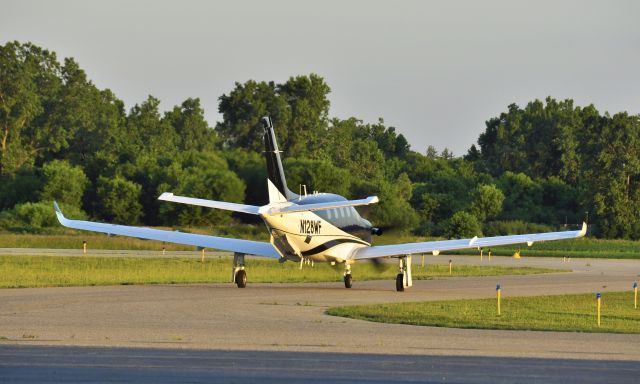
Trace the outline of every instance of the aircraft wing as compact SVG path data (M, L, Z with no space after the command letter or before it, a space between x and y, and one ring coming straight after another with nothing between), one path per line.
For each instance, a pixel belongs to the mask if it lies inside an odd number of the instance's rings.
M413 243L365 247L359 248L353 251L350 258L355 260L364 259L370 259L391 256L400 256L413 254L430 253L438 253L442 251L514 244L527 243L530 247L534 242L566 239L582 237L586 234L587 226L585 222L580 231L568 231L515 235L466 239L436 241Z
M120 225L77 220L71 220L64 217L58 205L54 202L57 217L59 221L63 226L71 228L124 236L182 244L191 245L199 247L208 248L274 258L280 258L280 255L274 247L270 243L204 235L185 233L177 231L170 231Z
M324 210L327 209L357 206L373 204L379 202L378 196L371 196L364 199L340 201L322 203L308 204L302 205L294 204L280 207L278 206L266 206L263 208L267 208L267 213L272 215L308 211Z
M257 215L258 213L259 207L250 205L241 204L194 198L181 196L177 196L169 192L164 192L157 198L160 200L199 206L214 208Z

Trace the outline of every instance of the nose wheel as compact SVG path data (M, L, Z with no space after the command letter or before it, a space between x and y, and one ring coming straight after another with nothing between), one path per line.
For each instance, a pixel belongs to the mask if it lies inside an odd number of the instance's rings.
M350 288L352 287L352 283L351 266L347 261L345 264L345 270L343 279L344 281L345 288Z
M344 278L344 282L345 288L351 288L352 286L352 275L350 274L345 274Z

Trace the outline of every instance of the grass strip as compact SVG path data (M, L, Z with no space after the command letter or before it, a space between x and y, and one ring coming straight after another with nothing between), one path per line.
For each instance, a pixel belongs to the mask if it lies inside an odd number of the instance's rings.
M631 333L640 333L640 309L634 309L633 292L607 292L602 294L601 327L597 326L596 294L590 294L524 297L503 297L501 301L501 316L497 315L496 299L458 300L446 301L416 302L338 307L328 309L326 313L330 315L377 322L440 327L481 329L555 331L574 332Z
M76 256L31 256L9 255L0 257L0 288L9 288L141 284L210 283L226 283L230 281L232 260L228 257L220 256L206 259L202 264L199 259L185 258L88 257ZM314 267L305 265L301 271L297 263L280 263L276 260L264 259L248 259L247 268L250 283L285 283L342 281L344 268L340 265L333 267L326 263L316 263ZM565 271L552 269L524 267L476 266L455 265L452 276L484 276L530 274ZM398 270L391 263L386 271L380 272L369 263L357 263L353 268L354 282L368 280L384 279L393 280ZM414 267L414 279L426 279L449 276L447 265L428 265L423 269L418 266Z

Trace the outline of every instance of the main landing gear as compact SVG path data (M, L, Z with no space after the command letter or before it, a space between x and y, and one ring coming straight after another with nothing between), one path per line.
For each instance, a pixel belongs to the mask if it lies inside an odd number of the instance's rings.
M412 286L412 279L411 270L412 260L411 255L406 255L399 258L399 272L396 278L396 290L399 292L405 291L403 290Z
M233 269L232 274L232 282L236 284L238 288L245 288L247 281L247 275L245 269L245 264L244 257L245 255L241 253L234 253Z

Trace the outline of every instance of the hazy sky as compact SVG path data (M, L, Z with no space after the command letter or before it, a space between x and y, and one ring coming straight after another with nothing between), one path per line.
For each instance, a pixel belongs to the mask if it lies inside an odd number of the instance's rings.
M538 97L573 98L579 105L594 104L600 111L640 113L640 1L347 1L321 0L219 1L58 1L0 0L0 45L10 40L29 41L58 53L59 58L73 56L99 88L109 88L130 107L152 94L161 100L164 111L190 97L200 97L211 125L222 118L217 112L218 96L231 91L235 83L250 79L283 82L290 76L317 73L332 87L330 116L343 118L354 116L372 123L380 117L407 137L413 149L424 153L427 145L451 148L456 155L463 155L484 129L484 121L503 112L512 101L521 105Z

